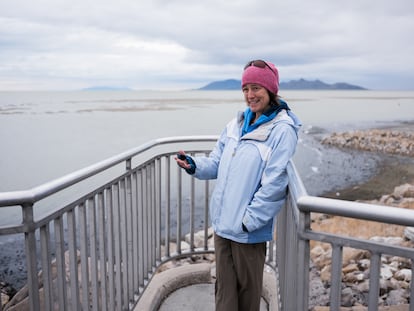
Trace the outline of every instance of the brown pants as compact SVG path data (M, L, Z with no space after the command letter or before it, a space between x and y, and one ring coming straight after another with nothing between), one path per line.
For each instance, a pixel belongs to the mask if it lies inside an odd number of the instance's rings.
M260 310L260 301L262 292L263 272L266 253L266 243L249 244L239 243L223 238L215 234L214 238L215 246L216 268L215 299L216 311L256 311Z

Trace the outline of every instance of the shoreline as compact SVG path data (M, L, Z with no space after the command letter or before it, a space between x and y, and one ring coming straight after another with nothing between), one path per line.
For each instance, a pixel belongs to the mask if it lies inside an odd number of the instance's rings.
M328 148L334 148L352 153L357 152L360 157L373 158L377 159L376 167L369 178L345 187L341 187L322 193L320 197L334 198L352 201L363 200L373 200L378 199L383 195L392 193L395 187L399 186L406 183L414 184L414 157L412 154L413 150L408 154L401 155L395 152L403 144L410 144L412 147L413 141L410 136L409 140L400 137L397 144L395 138L390 138L389 144L399 145L393 148L386 148L387 141L383 138L384 132L397 134L399 133L405 136L414 134L414 121L405 121L391 125L363 130L355 131L364 138L373 133L378 136L382 136L383 142L382 151L369 151L362 149L367 147L363 141L360 146L355 143L350 148L349 139L350 133L355 133L352 131L345 131L341 133L331 133L324 137L320 137L319 141ZM343 136L347 136L348 142L343 141ZM348 146L343 146L347 143Z
M346 200L350 201L365 200L372 200L379 199L381 196L392 192L396 187L406 183L414 184L414 158L409 158L407 157L382 155L375 172L373 174L368 180L350 186L328 191L319 195L322 197Z

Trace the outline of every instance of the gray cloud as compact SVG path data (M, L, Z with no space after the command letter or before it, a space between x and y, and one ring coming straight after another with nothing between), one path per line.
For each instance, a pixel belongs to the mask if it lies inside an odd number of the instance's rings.
M239 78L244 64L250 59L261 58L272 61L279 67L282 80L303 78L314 79L318 78L330 82L344 81L376 89L414 89L414 43L411 37L414 30L414 2L410 0L388 1L353 0L342 2L325 0L305 1L292 0L288 1L261 0L247 4L239 0L219 1L162 0L150 1L121 0L116 2L107 0L95 1L40 0L32 3L20 0L3 0L0 4L0 89L73 89L95 85L127 86L139 89L146 88L175 88L182 89L199 87L213 80L228 78Z

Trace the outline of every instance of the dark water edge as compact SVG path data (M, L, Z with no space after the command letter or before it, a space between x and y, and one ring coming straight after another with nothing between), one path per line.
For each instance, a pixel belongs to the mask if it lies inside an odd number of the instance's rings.
M350 150L349 149L343 150L339 148L331 147L333 149L346 152L354 155L358 162L375 160L375 165L369 169L368 174L364 176L358 181L344 184L323 192L317 195L324 197L351 201L362 200L360 201L378 200L383 195L391 194L397 186L407 183L414 183L414 158L408 156L394 155L366 151ZM405 121L401 122L394 122L380 126L375 128L394 131L414 133L414 121ZM322 137L318 137L319 142Z
M322 137L330 133L323 129L314 128L306 133L301 134L301 141L294 159L294 163L299 172L308 194L318 196L348 200L369 200L378 198L383 194L391 193L394 187L404 183L414 181L414 159L398 156L393 156L353 150L344 150L334 147L323 146L320 142ZM27 283L23 236L9 236L0 242L0 281L4 282L16 289L21 288Z
M375 173L366 181L335 189L321 194L322 197L333 198L351 201L361 200L362 201L376 200L380 199L382 195L391 194L395 187L399 186L405 183L414 183L414 159L412 158L399 156L382 156L376 168Z
M298 149L294 158L294 162L308 194L314 196L322 196L326 193L335 192L339 189L342 189L366 182L376 174L383 160L383 156L371 153L363 152L356 150L343 150L335 147L322 145L320 141L328 133L324 130L314 129L314 132L306 135L302 135L303 142L298 146Z

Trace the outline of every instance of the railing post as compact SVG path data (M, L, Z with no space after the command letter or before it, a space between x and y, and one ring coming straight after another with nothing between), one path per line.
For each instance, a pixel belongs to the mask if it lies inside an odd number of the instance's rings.
M130 171L132 168L132 160L133 159L129 158L125 161L126 167L126 171Z
M36 240L35 235L35 231L33 211L33 204L26 203L22 205L23 221L25 228L25 247L26 261L27 269L29 298L30 310L35 311L40 311L39 287L37 265Z
M290 198L288 197L286 202L286 206L281 210L277 217L276 234L276 258L278 274L279 275L277 287L279 290L281 298L279 302L279 306L281 311L285 310L286 302L287 304L286 285L286 271L287 267L285 254L287 242L290 238L287 231L287 226L289 209L289 204Z
M208 250L209 246L208 245L208 239L209 219L209 182L210 181L206 180L204 186L205 186L204 189L204 250Z
M162 235L161 222L162 224L161 209L162 204L161 201L162 197L161 192L162 180L162 176L161 159L159 156L156 160L156 164L155 169L156 175L154 179L156 195L156 201L155 206L156 210L156 222L155 220L156 226L156 260L157 262L161 262L161 242L162 238L161 233Z
M378 301L380 287L379 289L379 283L381 263L381 254L376 252L372 252L371 255L370 271L368 305L368 311L377 311L378 309Z
M169 257L170 257L170 232L171 214L170 216L171 208L171 165L170 156L166 156L166 170L165 183L166 199L164 228L165 234L165 249L164 256Z
M309 279L310 257L310 245L309 240L301 238L301 233L310 230L311 217L309 212L305 212L299 211L298 244L297 271L297 297L302 297L298 301L297 310L308 310L309 300Z
M336 311L340 311L341 297L341 289L342 280L341 276L342 270L342 255L343 247L340 245L333 244L332 247L331 273L330 301L331 310Z
M177 223L176 234L177 254L181 254L182 250L181 249L181 234L182 214L182 172L181 170L178 166L177 169L178 173L177 178Z
M56 255L55 253L56 261L57 283L58 300L59 310L67 310L67 293L66 280L65 257L65 241L63 227L63 217L59 215L54 221L55 244L56 250Z
M411 278L410 291L410 302L414 302L414 286L412 282L413 282L413 278ZM410 261L411 265L411 274L413 277L414 273L414 261L412 257ZM409 310L410 311L414 311L414 303L410 303Z
M134 284L133 263L133 225L132 221L133 199L132 185L131 166L130 162L127 166L129 173L125 178L125 221L126 231L127 253L127 271L128 293L128 299L131 303L133 301L134 293ZM127 163L131 161L128 159Z

